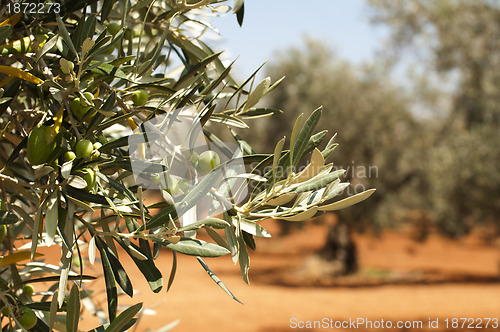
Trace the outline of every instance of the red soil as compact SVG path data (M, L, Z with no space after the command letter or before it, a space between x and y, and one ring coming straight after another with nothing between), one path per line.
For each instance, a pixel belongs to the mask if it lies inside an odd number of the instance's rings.
M173 331L290 331L292 323L326 319L345 320L362 318L377 322L390 320L394 325L399 320L423 321L423 327L405 329L392 328L391 331L462 331L466 328L451 328L451 318L483 318L483 331L494 331L485 328L486 318L500 319L499 247L494 245L486 246L473 236L456 243L433 234L425 243L416 243L403 233L385 232L379 238L369 235L355 235L361 268L357 275L333 279L315 275L315 271L305 271L301 267L311 254L323 245L326 235L327 225L311 225L288 236L257 240L257 251L251 253L250 286L242 281L238 266L233 265L230 257L205 260L208 264L243 304L234 301L212 282L194 257L179 256L178 269L171 291L162 290L158 295L152 293L143 277L128 257L124 254L119 256L138 291L132 300L125 295L120 298L120 306L144 301L144 308L153 309L143 313L135 331L159 328L171 322L180 321ZM172 255L167 250L158 257L157 265L164 276L165 284L170 272ZM84 329L98 326L97 318L86 316L79 328ZM103 279L91 283L88 287L103 295ZM275 235L280 231L272 221L263 225ZM439 329L431 329L428 325L429 319L439 319ZM97 268L93 273L87 264L86 273L100 275ZM361 326L356 330L382 330ZM105 308L104 296L100 296L101 305ZM304 330L317 331L324 329L317 327ZM448 330L445 324L445 318L450 319Z

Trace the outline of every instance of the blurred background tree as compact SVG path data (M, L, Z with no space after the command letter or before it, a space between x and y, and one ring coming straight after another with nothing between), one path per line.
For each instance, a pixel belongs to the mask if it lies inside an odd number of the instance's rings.
M374 21L391 27L393 51L416 50L422 61L428 64L428 74L437 76L445 84L451 81L453 85L450 95L449 110L445 110L444 120L440 125L439 133L428 156L428 171L429 194L432 203L430 207L435 221L446 234L453 236L462 235L468 232L472 225L498 223L500 191L500 178L498 163L500 155L498 151L500 114L500 2L487 0L475 1L423 1L397 2L382 0L370 0Z
M339 144L335 157L350 164L337 166L347 170L346 176L352 184L346 192L350 194L371 187L377 187L377 193L360 208L338 212L339 222L330 233L322 255L332 259L344 259L344 274L355 270L355 248L350 240L342 239L341 234L348 234L353 229L393 226L411 220L416 226L415 240L426 239L431 223L448 236L455 237L467 234L473 226L498 225L500 189L499 152L500 133L498 129L500 118L500 4L495 1L411 1L369 0L368 5L374 23L386 25L392 31L391 47L384 49L374 63L357 66L338 57L319 41L306 40L304 45L279 53L267 69L267 74L274 79L286 76L286 84L281 85L267 98L268 106L283 108L287 112L262 124L260 139L271 145L283 136L297 115L308 109L323 105L325 110L321 129L327 128L339 133L336 140ZM413 69L408 76L401 74L400 60ZM405 56L409 49L414 57Z

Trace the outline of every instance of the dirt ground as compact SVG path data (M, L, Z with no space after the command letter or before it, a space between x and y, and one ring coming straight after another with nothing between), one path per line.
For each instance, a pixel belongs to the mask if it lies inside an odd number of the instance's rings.
M153 294L134 264L124 254L120 258L138 291L132 300L125 295L120 298L120 306L144 301L145 310L141 316L135 331L158 329L170 323L179 321L173 331L235 331L272 332L296 330L303 326L309 331L331 330L454 331L465 331L471 320L462 327L463 320L454 325L452 318L469 318L474 320L470 327L481 327L481 331L494 331L492 320L486 329L487 318L500 319L500 280L499 275L500 246L494 244L486 245L473 235L457 243L432 234L425 243L417 243L405 232L384 232L379 238L369 234L355 235L361 267L356 275L334 279L322 277L309 262L311 253L321 247L326 236L327 225L315 224L299 230L295 230L288 236L257 240L257 251L251 254L250 286L242 281L238 266L233 265L230 257L205 260L208 264L243 304L234 301L216 286L193 257L179 256L177 275L170 291L163 290L158 294ZM156 260L166 283L171 267L172 255L167 250ZM97 319L88 316L79 327L83 329L97 327ZM88 286L102 294L104 287L101 279ZM280 229L270 220L264 226L277 235ZM397 328L398 321L414 326L407 328ZM361 322L359 326L347 325L349 321ZM334 328L343 322L344 328ZM393 324L391 329L381 327Z

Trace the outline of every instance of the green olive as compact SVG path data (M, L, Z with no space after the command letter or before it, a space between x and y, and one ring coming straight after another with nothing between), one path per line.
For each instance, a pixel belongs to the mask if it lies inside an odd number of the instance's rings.
M90 92L86 91L88 92L84 92L83 95L88 103L91 105L93 105L93 103L94 95Z
M156 175L151 178L152 182L159 185L161 183L161 179L159 175Z
M79 97L77 97L71 101L70 106L72 113L75 116L79 119L83 118L83 117L88 111L91 107L88 103L87 100L83 103L87 105L82 105L82 103Z
M148 94L146 91L142 90L136 90L132 95L132 99L133 103L137 106L142 106L146 104L148 100Z
M28 284L24 286L22 291L23 293L24 294L28 296L32 296L34 293L34 289L33 285L29 284Z
M64 155L64 161L67 162L72 160L76 158L76 154L72 151L67 151Z
M50 139L50 133L53 129L53 127L48 127L43 125L32 129L28 137L27 148L27 157L29 162L33 165L38 165L46 163L51 155L57 148L57 139Z
M199 172L203 175L207 174L215 168L220 165L220 160L219 156L216 152L210 150L206 151L205 151L200 154L196 163L196 167Z
M83 139L78 142L75 149L76 151L76 156L83 158L86 157L90 157L91 155L93 150L93 146L92 142L86 139Z
M121 27L121 25L115 22L112 22L108 24L107 29L110 34L114 36L120 31Z
M37 321L37 317L33 310L31 308L27 307L21 307L20 310L20 316L18 319L19 322L22 326L24 328L27 330L31 329L36 325Z

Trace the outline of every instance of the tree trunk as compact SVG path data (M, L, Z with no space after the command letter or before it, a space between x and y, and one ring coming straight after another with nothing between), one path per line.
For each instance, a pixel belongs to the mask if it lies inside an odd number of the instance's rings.
M344 275L350 274L356 272L358 268L356 246L352 239L350 229L346 222L340 220L335 225L330 226L324 247L320 251L318 255L326 261L340 267L339 274Z

